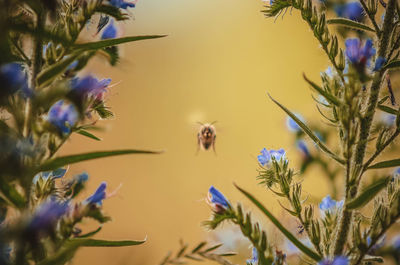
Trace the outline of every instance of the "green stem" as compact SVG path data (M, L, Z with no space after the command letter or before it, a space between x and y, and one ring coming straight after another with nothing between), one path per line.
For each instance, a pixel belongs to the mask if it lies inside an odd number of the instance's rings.
M361 0L359 1L362 6L366 12L367 15L374 27L378 37L380 37L381 33L381 31L377 23L376 22L374 15L371 14L365 2L363 1L365 0Z
M355 150L355 154L352 160L352 172L345 172L350 174L353 172L354 176L350 177L356 181L354 185L351 181L346 184L346 195L344 205L356 196L361 178L362 174L362 166L365 154L371 127L378 101L379 93L385 70L381 70L375 74L372 83L368 100L366 113L361 119L361 121L357 144ZM345 246L347 241L348 233L350 229L352 218L352 211L345 206L342 212L334 243L333 255L341 255ZM386 58L390 36L393 26L392 22L394 15L396 0L389 0L384 21L383 29L380 40L378 52L378 56Z

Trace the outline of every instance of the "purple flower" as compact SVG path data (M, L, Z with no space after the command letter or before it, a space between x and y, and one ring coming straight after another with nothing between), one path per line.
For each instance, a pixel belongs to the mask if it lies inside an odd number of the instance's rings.
M106 194L105 189L106 191L107 184L106 182L102 182L95 192L89 197L84 201L89 204L93 204L102 205L102 201L106 198Z
M324 211L322 212L328 211L332 211L343 206L343 201L338 202L332 199L330 195L327 195L326 197L322 199L321 203L319 205L320 210Z
M124 2L124 0L109 0L110 4L115 7L119 8L126 9L129 7L130 7L134 8L136 4L136 1L130 2Z
M69 207L67 203L63 203L53 200L48 200L40 205L34 214L28 226L28 229L36 233L38 232L47 230L53 227L58 220L67 212Z
M258 263L258 252L256 248L254 246L252 249L252 257L251 259L247 259L246 262L248 264L253 265L257 265Z
M27 75L21 63L9 63L1 66L0 69L0 81L2 88L0 91L0 97L1 97L13 94L18 91L22 91L25 96L29 97L34 93L29 89L27 81Z
M290 117L287 117L286 122L287 128L292 132L297 132L301 131L301 129L299 125ZM303 122L305 121L303 117L299 114L295 114L296 117Z
M114 24L114 22L112 19L109 24L104 30L101 36L102 41L103 40L107 39L111 39L116 38L117 34L117 29Z
M284 149L275 150L271 150L269 151L265 148L264 147L261 151L261 155L258 155L257 158L259 162L262 166L269 164L272 160L273 157L276 161L280 161L281 159L285 159L285 153Z
M78 119L78 113L74 105L70 104L66 104L63 100L59 100L50 108L48 113L47 120L48 122L52 124L58 129L60 133L65 134L71 133L70 132L72 127L77 123Z
M338 16L341 17L347 18L354 21L362 21L364 17L364 11L360 3L355 1L354 2L350 2L345 4L336 5L335 7L335 11Z
M367 39L364 45L364 47L361 47L360 39L356 38L352 38L354 39L346 39L345 43L346 49L346 55L350 62L355 65L360 67L363 68L366 66L369 61L369 60L376 52L376 51L373 47L373 43L371 39Z
M382 57L378 57L375 62L375 65L373 71L379 71L386 62L386 59Z
M100 80L91 75L88 75L82 78L75 78L71 80L71 88L73 92L77 94L80 98L92 98L100 100L103 99L104 95L107 91L107 88L111 81L111 79L104 79Z
M343 256L336 256L333 260L325 259L319 262L318 265L348 265L349 263L349 261L347 257Z
M306 143L304 140L298 140L296 143L296 147L301 151L305 158L306 156L306 158L310 157L310 153Z
M212 185L209 189L208 194L208 203L212 206L213 210L217 213L223 213L226 209L230 207L230 203L229 202L222 193L213 186Z
M392 244L393 248L397 251L400 251L400 235L395 236L392 240Z

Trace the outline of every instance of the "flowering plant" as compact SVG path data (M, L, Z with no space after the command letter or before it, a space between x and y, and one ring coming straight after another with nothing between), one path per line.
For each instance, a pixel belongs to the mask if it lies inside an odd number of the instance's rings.
M398 0L383 1L365 0L347 2L300 0L271 0L264 11L266 17L284 16L288 10L292 12L299 11L328 58L331 65L326 72L321 72L321 82L312 81L304 74L305 80L314 92L318 110L330 127L308 122L300 115L294 113L269 95L271 100L288 115L287 126L296 138L295 143L302 156L300 171L292 168L284 149L274 150L262 149L259 158L258 182L279 198L283 210L295 219L299 225L295 231L278 219L264 204L243 188L236 186L239 191L244 194L281 233L286 240L297 249L297 256L301 256L301 264L337 265L385 263L391 261L400 265L398 239L394 238L393 244L385 245L385 236L400 218L400 182L397 169L389 173L386 169L400 167L400 159L377 161L386 149L389 155L396 155L394 141L400 133L400 110L397 106L390 78L396 75L399 67L400 30L399 26L400 10ZM270 240L260 223L252 221L250 212L246 213L242 206L231 202L218 190L212 186L209 191L208 201L214 214L204 225L213 230L227 222L239 227L241 232L252 244L252 257L247 264L278 265L293 263L288 248ZM319 205L319 214L303 193L301 178L313 164L320 166L332 189L332 194L325 197ZM378 21L377 15L382 12L382 21ZM317 149L310 148L310 139ZM304 241L299 235L305 235Z
M102 182L92 195L82 200L77 197L84 188L88 179L88 174L84 172L75 176L68 176L67 166L81 161L124 154L153 154L158 152L130 149L124 150L102 151L63 156L57 156L58 151L71 135L77 133L94 140L100 140L91 131L96 128L94 120L110 118L113 114L106 105L105 99L111 80L98 78L92 75L84 75L80 72L94 56L105 56L111 65L115 65L119 58L117 45L124 43L164 37L159 35L119 37L118 22L131 18L127 9L135 7L135 2L120 0L52 0L48 1L34 0L1 0L0 19L0 79L1 83L0 102L0 264L65 264L71 259L79 247L104 247L129 246L141 244L144 240L134 241L130 240L112 241L93 239L94 235L101 230L101 226L94 231L83 231L78 225L86 218L91 218L102 224L111 219L102 210L102 202L109 194L106 182Z

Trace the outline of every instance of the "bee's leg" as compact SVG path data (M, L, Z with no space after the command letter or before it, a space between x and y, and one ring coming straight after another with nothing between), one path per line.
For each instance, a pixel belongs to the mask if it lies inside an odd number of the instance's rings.
M216 135L214 135L212 143L213 150L215 154L216 156L217 154L215 148Z

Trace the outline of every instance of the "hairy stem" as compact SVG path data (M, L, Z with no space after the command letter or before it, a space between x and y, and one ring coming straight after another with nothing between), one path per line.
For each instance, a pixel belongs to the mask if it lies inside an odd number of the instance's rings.
M346 204L347 201L355 197L357 193L362 174L362 166L365 154L371 127L378 101L379 92L385 72L383 69L375 74L371 85L369 99L368 97L367 109L364 115L361 119L359 134L357 138L358 141L355 150L355 154L352 160L352 172L356 175L350 177L356 180L356 183L351 185L352 181L346 183L346 194L344 206L335 238L334 244L333 255L340 255L343 251L344 247L346 243L352 220L352 210L347 209ZM378 52L378 56L386 58L390 36L393 26L392 22L394 15L396 0L389 0L384 21L383 30L380 38Z

